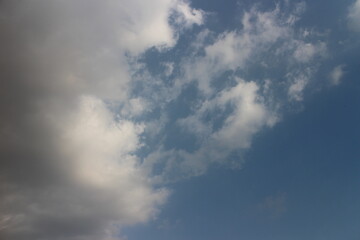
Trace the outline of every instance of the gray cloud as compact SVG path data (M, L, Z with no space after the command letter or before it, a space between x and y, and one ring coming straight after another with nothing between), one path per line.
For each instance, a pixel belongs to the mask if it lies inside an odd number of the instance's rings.
M177 35L168 23L169 15L179 8L181 20L188 28L193 24L201 24L201 13L193 10L183 2L162 0L148 2L138 1L58 1L33 0L29 1L0 1L1 48L0 65L0 103L1 109L0 134L0 238L12 240L29 239L110 239L118 235L119 227L146 221L154 217L158 208L166 199L167 191L154 185L146 169L142 167L135 153L141 146L140 137L144 128L143 124L130 121L126 115L118 116L110 110L107 101L116 106L129 101L130 69L126 55L136 56L152 46L161 48L174 46Z

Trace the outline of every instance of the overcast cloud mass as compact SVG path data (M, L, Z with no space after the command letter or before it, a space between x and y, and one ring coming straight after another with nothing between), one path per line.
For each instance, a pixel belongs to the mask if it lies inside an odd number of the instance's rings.
M205 175L212 166L241 170L256 136L287 120L287 116L301 112L307 99L331 88L340 88L349 71L343 56L355 49L359 41L360 21L360 1L348 1L337 24L346 34L341 41L334 38L329 27L319 28L314 20L306 23L304 17L311 6L305 1L279 1L273 3L230 1L237 13L232 17L237 24L213 28L223 15L212 10L206 10L206 4L200 1L170 0L78 0L74 1L44 0L12 1L0 1L0 107L0 238L10 240L96 240L127 239L122 229L156 221L174 191L171 185ZM279 192L267 197L257 204L260 212L270 212L276 219L286 212L287 194Z

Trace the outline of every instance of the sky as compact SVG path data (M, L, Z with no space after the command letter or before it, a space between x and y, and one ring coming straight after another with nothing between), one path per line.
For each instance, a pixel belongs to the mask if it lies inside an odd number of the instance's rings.
M315 240L360 239L360 0L293 0L266 1L234 0L102 0L2 0L0 7L0 239L13 240L234 240Z

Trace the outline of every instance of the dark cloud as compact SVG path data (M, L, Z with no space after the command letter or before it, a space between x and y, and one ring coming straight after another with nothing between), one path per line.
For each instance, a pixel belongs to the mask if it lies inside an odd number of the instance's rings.
M117 122L101 99L124 100L127 93L128 73L122 47L113 42L116 31L110 15L117 11L108 7L116 1L107 1L102 5L96 1L86 2L43 1L1 1L0 6L0 44L1 48L0 61L0 206L0 238L12 240L33 239L105 239L118 231L118 225L123 225L146 221L155 214L157 206L163 202L167 192L154 189L147 177L146 172L136 165L137 159L132 153L138 148L138 136L141 132L141 127L134 123L124 120ZM89 136L86 140L83 135Z

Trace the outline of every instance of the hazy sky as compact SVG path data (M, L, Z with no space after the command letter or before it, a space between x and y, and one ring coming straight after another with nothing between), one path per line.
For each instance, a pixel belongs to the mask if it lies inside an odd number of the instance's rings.
M0 240L215 240L316 240L360 240L360 0L265 1L235 0L20 0L3 0L0 6Z

